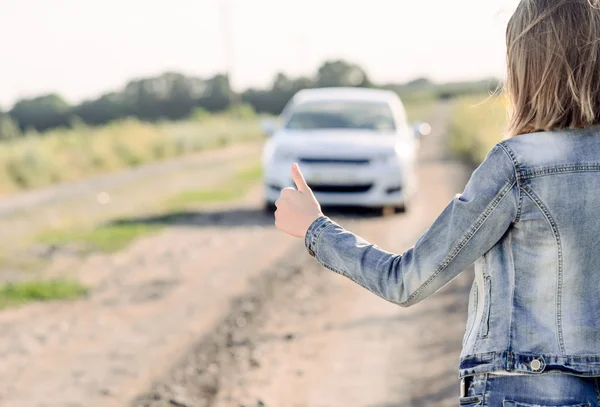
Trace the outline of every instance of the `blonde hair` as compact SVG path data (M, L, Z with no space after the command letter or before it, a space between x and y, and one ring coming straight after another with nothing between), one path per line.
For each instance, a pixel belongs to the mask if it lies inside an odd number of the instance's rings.
M507 47L507 75L506 90L510 103L508 136L555 129L582 128L600 124L600 0L522 0L509 22L506 35Z

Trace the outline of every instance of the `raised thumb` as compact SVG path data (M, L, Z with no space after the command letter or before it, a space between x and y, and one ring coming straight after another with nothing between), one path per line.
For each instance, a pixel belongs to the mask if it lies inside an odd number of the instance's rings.
M292 167L292 173L291 173L293 181L294 181L299 192L310 192L310 189L302 174L298 164L294 163Z

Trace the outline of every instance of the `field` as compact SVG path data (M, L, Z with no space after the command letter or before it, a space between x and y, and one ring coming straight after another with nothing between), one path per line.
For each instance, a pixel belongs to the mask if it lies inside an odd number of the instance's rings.
M461 159L470 164L475 165L479 164L492 147L503 139L507 120L506 107L506 102L503 96L484 94L459 98L454 103L449 126L450 138L450 147Z
M24 137L0 143L0 196L26 189L31 189L51 184L85 178L95 174L116 171L124 168L140 166L150 162L162 160L242 141L258 140L262 137L258 117L238 118L225 114L220 114L193 120L153 124L131 119L124 120L100 127L90 127L80 123L71 129L52 130L44 134L30 134Z

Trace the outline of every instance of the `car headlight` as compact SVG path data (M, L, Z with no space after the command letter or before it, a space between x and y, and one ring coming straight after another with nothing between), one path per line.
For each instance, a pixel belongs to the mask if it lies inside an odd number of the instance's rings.
M396 152L394 151L389 152L380 154L376 157L378 163L382 164L387 165L393 164L398 162L398 157Z

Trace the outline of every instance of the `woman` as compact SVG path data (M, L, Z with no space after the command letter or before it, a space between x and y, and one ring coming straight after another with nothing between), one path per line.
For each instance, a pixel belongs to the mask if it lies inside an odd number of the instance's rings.
M277 203L276 226L283 231L304 239L308 252L326 267L345 276L383 298L401 306L410 306L432 295L474 262L476 277L470 297L469 313L459 371L464 389L460 402L463 406L599 406L600 393L600 305L600 126L600 68L600 8L589 0L522 0L507 27L507 92L511 105L509 137L492 148L484 161L473 173L463 193L453 199L433 224L408 251L401 255L388 253L347 231L324 215L296 164L291 171L298 190L284 189Z

